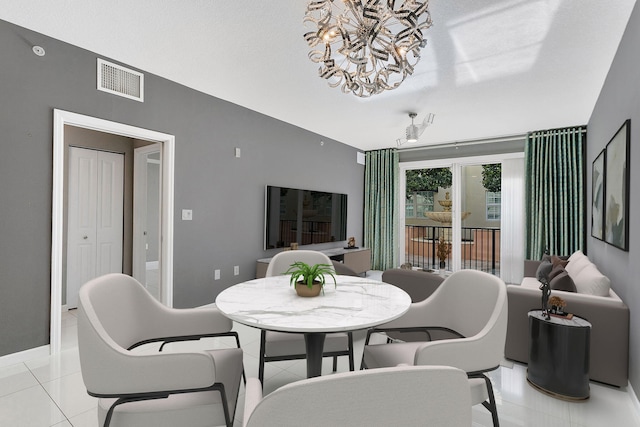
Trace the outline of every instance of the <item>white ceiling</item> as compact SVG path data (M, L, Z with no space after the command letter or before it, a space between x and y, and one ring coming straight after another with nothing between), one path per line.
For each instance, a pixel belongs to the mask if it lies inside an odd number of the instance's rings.
M302 36L306 29L302 22L307 0L75 0L0 0L0 18L243 106L363 150L394 147L410 122L408 111L418 112L417 123L429 112L436 114L434 124L425 130L416 146L514 135L536 130L586 124L589 118L636 0L430 0L430 9L434 24L427 32L428 44L414 73L398 89L364 100L331 88L317 74L318 65L307 59L308 48Z

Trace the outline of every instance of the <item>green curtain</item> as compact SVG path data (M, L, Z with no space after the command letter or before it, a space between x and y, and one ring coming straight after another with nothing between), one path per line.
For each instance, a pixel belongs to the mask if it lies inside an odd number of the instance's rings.
M386 149L366 152L365 175L364 245L372 250L372 269L381 270L397 267L398 225L397 199L399 166L399 156L397 149Z
M586 137L585 127L578 127L534 132L528 134L525 147L526 207L526 259L540 259L546 249L551 254L568 255L576 250L584 248L585 236L584 167L584 145Z

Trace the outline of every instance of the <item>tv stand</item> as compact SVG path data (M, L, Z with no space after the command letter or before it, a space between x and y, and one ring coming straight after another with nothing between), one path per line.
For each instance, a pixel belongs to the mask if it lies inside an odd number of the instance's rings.
M344 263L345 265L359 274L363 274L371 269L371 250L368 248L359 247L361 248L353 249L335 248L322 250L318 251L327 255L331 259ZM256 265L256 278L260 278L265 277L266 271L271 258L258 259Z

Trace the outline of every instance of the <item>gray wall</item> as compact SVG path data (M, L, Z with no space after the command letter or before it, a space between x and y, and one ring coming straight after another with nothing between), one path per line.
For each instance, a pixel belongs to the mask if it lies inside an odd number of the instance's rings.
M220 291L234 283L255 277L255 260L276 253L263 251L264 189L266 184L303 188L348 194L348 235L362 241L363 215L364 167L356 163L356 149L150 74L145 73L145 103L140 103L96 90L96 54L4 22L0 22L0 178L0 356L48 344L49 338L53 108L60 109L176 135L174 270L174 305L180 308L212 303ZM46 57L37 57L30 49L35 44L45 47ZM193 209L193 221L180 221L182 209ZM214 269L221 269L221 280L213 281ZM242 158L234 158L234 147L242 148ZM240 276L233 276L233 265L240 265Z
M631 158L629 162L631 187L630 196L630 213L629 224L630 232L628 253L592 237L589 224L587 242L589 257L598 265L599 269L611 279L612 287L630 308L631 317L630 342L630 382L637 395L640 390L640 286L638 279L640 275L640 198L636 185L640 185L640 81L637 70L640 45L640 5L636 4L616 55L588 124L587 163L587 185L588 191L587 206L591 207L591 164L626 119L631 119ZM591 220L591 211L589 207L588 224Z

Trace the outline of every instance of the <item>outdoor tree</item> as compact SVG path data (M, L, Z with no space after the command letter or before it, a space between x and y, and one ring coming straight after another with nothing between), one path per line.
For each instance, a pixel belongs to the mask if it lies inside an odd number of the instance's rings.
M450 168L432 168L430 169L424 169L408 170L406 173L406 194L407 198L411 197L414 193L421 191L432 191L437 192L439 188L447 188L451 186L452 180L452 174Z
M432 168L428 169L422 169L408 170L406 173L406 196L408 200L414 193L422 191L432 191L437 192L439 188L447 188L451 187L452 181L452 174L450 168ZM491 192L501 192L501 164L496 164L488 164L482 165L482 183L485 189Z
M482 165L483 170L482 173L482 181L483 185L487 191L492 192L501 192L501 164L488 164Z

